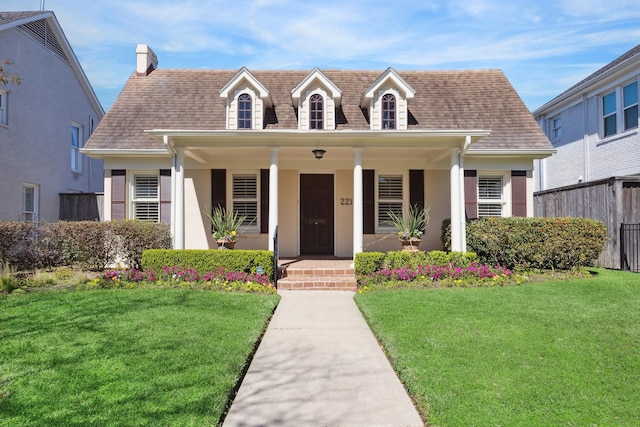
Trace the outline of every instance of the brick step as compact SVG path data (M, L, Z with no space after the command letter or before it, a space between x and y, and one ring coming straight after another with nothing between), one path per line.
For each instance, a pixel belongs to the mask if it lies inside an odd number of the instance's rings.
M337 276L350 276L355 277L354 268L312 268L314 269L296 268L289 267L287 268L281 269L281 277L314 277Z
M356 289L357 283L354 275L294 275L278 279L277 285L278 289L287 290L347 290L352 291Z

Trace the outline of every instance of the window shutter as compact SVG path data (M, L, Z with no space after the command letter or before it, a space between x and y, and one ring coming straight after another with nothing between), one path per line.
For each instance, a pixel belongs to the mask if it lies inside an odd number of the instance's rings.
M170 224L171 220L171 169L161 169L160 172L160 223Z
M375 234L375 176L374 170L363 170L363 234Z
M269 169L261 169L260 172L260 233L268 234L269 230L268 231L269 224L269 215L268 217L269 209Z
M478 186L477 174L477 170L464 170L464 193L465 207L466 219L476 219L478 216L477 185Z
M211 210L219 206L226 209L226 169L211 169Z
M424 196L424 170L409 170L409 181L410 203L411 206L416 206L423 209L425 203Z
M514 171L511 172L512 201L512 216L527 217L526 188L526 171Z
M126 170L119 170L111 170L111 190L112 194L111 199L111 220L121 220L126 218L125 214L126 210Z

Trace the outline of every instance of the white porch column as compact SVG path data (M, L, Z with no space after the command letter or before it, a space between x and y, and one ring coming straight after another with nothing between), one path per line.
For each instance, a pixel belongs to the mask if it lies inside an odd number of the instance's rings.
M278 148L273 148L271 151L269 174L269 222L268 227L269 231L268 238L269 238L268 247L270 251L274 251L274 239L276 228L278 225Z
M353 192L353 252L354 260L357 253L363 252L363 181L362 158L362 148L354 148L354 170L353 183L354 187Z
M462 251L461 230L461 216L460 187L460 165L459 148L451 148L450 184L451 226L451 251Z
M174 211L175 215L174 234L174 249L185 249L185 211L184 188L184 148L176 148L175 163L175 206Z
M465 138L465 142L463 147L459 154L459 182L460 190L459 194L460 202L460 227L461 251L465 254L467 250L466 237L466 217L465 194L465 186L464 173L465 169L464 162L464 157L471 144L471 136L467 135Z

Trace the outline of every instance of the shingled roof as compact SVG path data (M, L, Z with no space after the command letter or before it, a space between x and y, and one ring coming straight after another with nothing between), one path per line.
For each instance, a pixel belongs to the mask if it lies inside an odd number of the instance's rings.
M514 89L500 70L466 70L462 71L403 71L398 73L417 93L409 105L409 130L489 130L492 134L473 145L473 149L551 149L550 143ZM225 101L218 96L220 90L238 71L157 69L145 76L133 73L110 110L105 116L86 145L90 149L133 149L162 148L161 144L143 132L152 129L199 130L225 130ZM359 106L362 95L382 73L382 71L360 71L322 70L324 74L342 90L341 109L336 113L337 130L369 130L367 115ZM250 71L270 92L275 106L267 112L266 129L298 129L297 118L290 91L307 76L310 71Z

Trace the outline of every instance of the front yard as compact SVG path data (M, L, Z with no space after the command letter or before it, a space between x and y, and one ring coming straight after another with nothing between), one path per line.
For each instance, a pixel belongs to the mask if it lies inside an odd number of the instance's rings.
M636 274L598 269L596 278L551 281L511 287L403 289L369 292L356 295L356 300L365 317L383 345L396 370L430 426L504 426L563 425L567 426L640 425L640 277Z
M114 290L34 292L0 298L0 426L124 425L149 426L194 426L217 425L232 394L278 300L278 295L230 293L167 289Z

